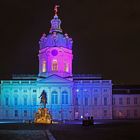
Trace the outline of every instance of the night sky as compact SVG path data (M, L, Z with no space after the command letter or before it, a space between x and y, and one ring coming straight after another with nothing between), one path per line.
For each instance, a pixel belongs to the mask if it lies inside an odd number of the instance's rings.
M45 31L46 35L49 31L50 25L50 21L53 17L54 13L53 9L55 4L59 4L60 6L58 15L62 22L61 26L64 32L69 34L69 36L73 38L74 43L73 50L74 57L73 62L73 73L82 73L86 74L90 73L97 74L102 74L105 79L112 79L113 83L128 84L140 84L140 0L4 0L0 2L0 79L5 79L10 78L12 74L38 74L38 56L39 47L38 43L41 36Z

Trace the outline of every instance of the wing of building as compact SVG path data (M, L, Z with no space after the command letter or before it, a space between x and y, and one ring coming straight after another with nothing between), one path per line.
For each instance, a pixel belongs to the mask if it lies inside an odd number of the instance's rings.
M14 75L11 80L1 80L0 89L0 119L23 120L30 120L34 119L34 115L38 109L41 106L39 97L43 90L45 90L47 94L47 107L52 115L53 120L70 120L79 119L83 117L93 116L96 119L103 119L122 118L126 117L133 118L140 118L140 110L138 106L140 103L140 94L131 94L117 93L112 95L112 80L104 80L100 75L84 74L80 74L74 75L72 72L72 66L73 56L72 49L73 43L72 38L69 37L68 34L64 34L61 28L61 21L56 13L54 17L51 21L51 26L49 34L43 34L39 42L39 75ZM134 97L134 103L132 102ZM111 103L113 98L113 104Z

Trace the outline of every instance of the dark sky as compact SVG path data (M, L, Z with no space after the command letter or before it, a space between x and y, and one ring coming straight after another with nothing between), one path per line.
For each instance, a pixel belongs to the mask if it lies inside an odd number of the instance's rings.
M38 53L39 47L38 42L43 32L47 34L49 30L50 26L50 21L53 17L54 13L53 10L54 4L60 4L59 13L59 17L62 22L62 28L64 32L69 34L73 38L74 42L73 51L74 56L73 65L73 73L85 73L102 74L105 79L112 79L113 83L134 84L140 84L140 0L4 0L0 2L0 79L4 79L8 78L13 74L27 74L38 73Z

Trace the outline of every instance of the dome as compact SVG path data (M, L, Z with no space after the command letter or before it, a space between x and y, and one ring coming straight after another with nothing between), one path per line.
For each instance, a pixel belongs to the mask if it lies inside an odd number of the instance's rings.
M54 17L51 21L51 27L48 35L46 37L46 34L43 34L39 42L40 48L41 49L48 47L62 47L70 49L72 49L72 45L73 43L72 38L70 38L69 39L68 34L63 34L62 31L61 27L60 24L61 26L61 21L58 17L56 13Z
M57 32L53 32L48 35L46 36L44 33L40 40L39 45L40 43L40 49L42 49L48 47L62 47L70 49L72 49L72 42L73 44L72 38L69 38L67 34L63 35L62 33Z

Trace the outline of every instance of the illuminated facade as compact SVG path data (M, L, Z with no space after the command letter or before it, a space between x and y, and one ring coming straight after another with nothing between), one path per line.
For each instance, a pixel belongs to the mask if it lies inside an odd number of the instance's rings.
M73 58L72 49L72 45L73 41L67 34L63 34L61 27L61 21L58 17L55 11L55 15L51 22L51 26L50 30L49 35L43 34L39 42L39 48L39 72L38 76L14 76L12 80L2 80L0 87L0 119L11 119L26 120L33 119L35 113L40 106L40 99L38 98L43 90L45 90L47 94L47 108L49 109L53 119L60 120L64 119L69 120L79 119L82 117L94 116L95 119L112 119L112 109L114 109L112 102L112 80L103 80L100 75L74 75L72 72L72 62Z

